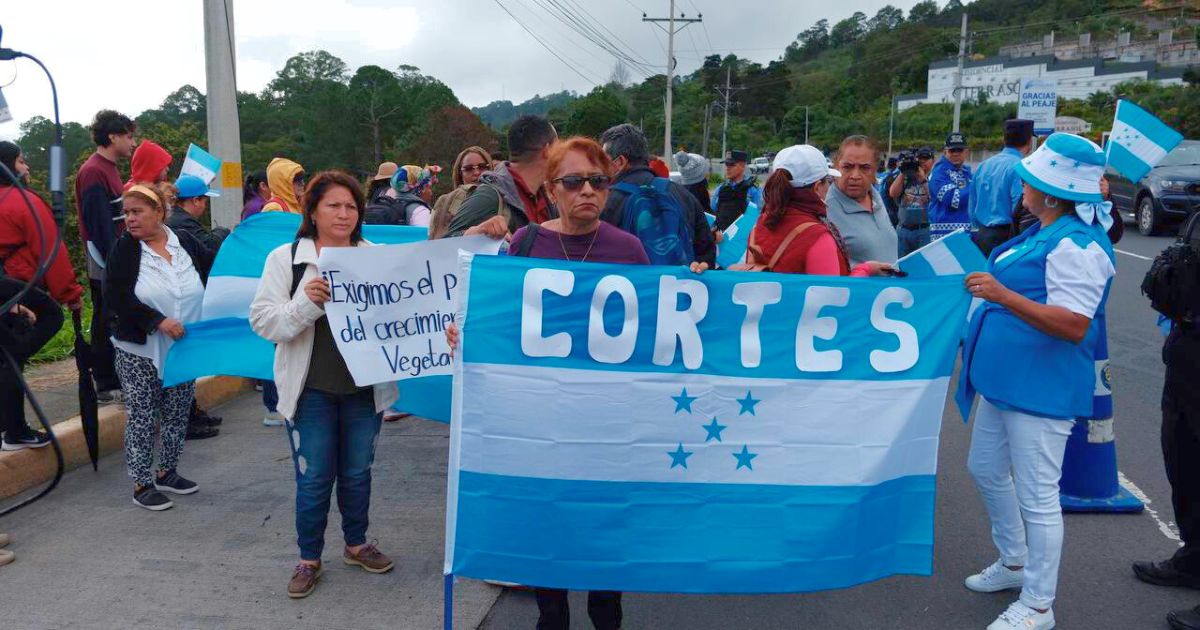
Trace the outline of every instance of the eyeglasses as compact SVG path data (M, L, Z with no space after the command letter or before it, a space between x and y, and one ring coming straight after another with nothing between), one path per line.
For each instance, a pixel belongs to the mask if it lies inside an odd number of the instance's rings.
M479 173L485 172L489 167L485 164L480 164L476 165L465 165L460 168L461 172L466 173L481 172Z
M594 175L590 176L572 175L568 175L551 180L552 182L561 184L565 189L573 192L582 189L585 182L590 184L594 190L600 191L609 189L611 182L611 177L604 175Z

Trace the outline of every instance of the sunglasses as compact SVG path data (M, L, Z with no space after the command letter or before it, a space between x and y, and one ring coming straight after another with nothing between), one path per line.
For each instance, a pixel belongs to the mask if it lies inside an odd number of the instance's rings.
M965 148L948 148L947 151L951 153L961 153L965 151Z
M576 191L581 190L585 182L590 184L594 190L600 191L609 189L611 182L611 178L606 175L595 175L589 176L569 175L550 180L555 183L559 183L568 191Z
M484 172L488 170L488 166L484 164L479 164L477 165L473 165L463 166L459 169L464 173L479 172Z

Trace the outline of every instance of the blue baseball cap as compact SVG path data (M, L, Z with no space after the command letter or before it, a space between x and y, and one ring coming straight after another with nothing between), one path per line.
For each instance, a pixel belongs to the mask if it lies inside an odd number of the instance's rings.
M210 190L205 182L197 176L184 174L179 177L174 184L178 190L177 199L189 199L203 196L210 197L220 197L218 192Z

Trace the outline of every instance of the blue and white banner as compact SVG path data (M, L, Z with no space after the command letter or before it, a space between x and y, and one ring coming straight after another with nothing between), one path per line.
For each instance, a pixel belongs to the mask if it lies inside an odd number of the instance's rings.
M192 175L198 177L211 187L212 182L220 171L222 161L195 144L190 144L181 168L181 175Z
M759 207L753 203L748 203L746 211L723 232L723 239L717 246L717 262L720 267L726 269L733 265L744 262L750 236L758 220L760 212Z
M249 324L249 308L255 294L268 254L279 246L294 240L301 218L297 214L269 212L253 215L240 223L222 244L209 277L204 298L202 322L187 324L187 334L172 346L164 366L163 381L169 386L204 376L221 374L266 380L272 379L274 345L255 334ZM427 418L448 422L450 415L450 376L431 376L405 381L398 404L403 410ZM397 244L419 242L427 238L425 227L364 225L364 238L378 244Z
M1137 182L1143 177L1183 140L1183 136L1150 113L1130 101L1118 100L1113 126L1106 147L1108 165L1133 182Z
M713 593L797 592L845 587L895 574L929 575L932 570L935 471L942 412L969 299L960 276L872 279L713 271L699 276L674 268L575 263L512 257L464 256L465 302L461 305L462 343L455 371L448 491L445 571L456 575L570 589Z

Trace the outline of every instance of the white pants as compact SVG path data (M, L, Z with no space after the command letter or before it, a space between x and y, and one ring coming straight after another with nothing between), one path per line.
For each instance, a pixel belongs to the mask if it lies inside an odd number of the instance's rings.
M1052 607L1055 597L1064 531L1059 495L1059 483L1065 447L1074 422L1040 417L1020 412L1003 410L983 399L977 410L968 460L968 467L982 495L992 526L992 537L1004 565L1024 567L1024 584L1019 601L1032 608L1043 609Z

